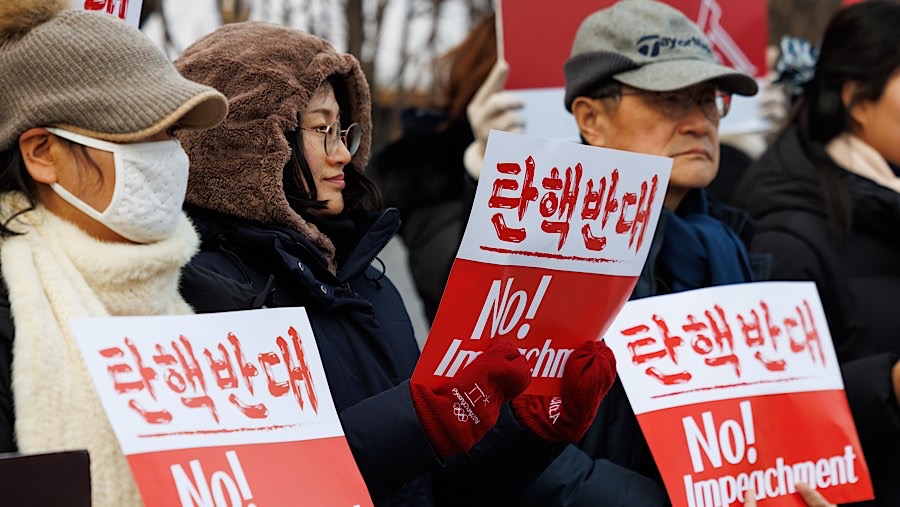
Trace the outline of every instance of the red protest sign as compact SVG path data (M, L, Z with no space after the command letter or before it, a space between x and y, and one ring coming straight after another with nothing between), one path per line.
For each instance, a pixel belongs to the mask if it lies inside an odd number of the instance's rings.
M869 475L843 389L840 371L819 299L813 283L770 282L719 287L639 300L626 304L607 333L606 342L616 355L618 372L659 469L674 507L742 505L742 492L752 487L759 505L806 505L795 492L795 482L804 482L821 490L831 502L843 503L873 498Z
M577 140L578 132L575 123L564 107L564 63L569 58L576 31L584 19L592 13L613 4L614 0L577 0L566 2L564 10L555 4L539 0L506 0L499 4L498 33L502 34L500 48L510 66L506 89L515 91L516 95L525 105L522 113L527 133L535 136ZM766 75L765 47L767 43L768 23L765 3L739 0L665 0L700 26L710 41L717 57L722 63L761 79ZM768 129L769 125L759 117L757 99L737 96L732 100L730 113L722 121L719 128L721 133L753 132Z
M590 14L613 4L614 0L579 0L566 2L566 8L540 0L501 1L502 39L504 55L510 66L507 90L563 87L565 83L563 73L563 64L569 58L575 34L582 21ZM762 78L766 73L765 52L768 31L766 6L764 2L749 2L741 0L666 0L667 3L677 8L698 24L710 40L717 55L723 63Z
M451 377L495 341L510 341L523 353L533 373L528 393L556 394L570 352L585 341L597 339L630 295L647 255L661 208L672 160L656 157L492 131L471 215L433 325L411 381L436 387Z
M94 11L103 12L119 18L127 22L134 27L138 27L139 23L142 0L79 0L73 5L87 11Z
M98 318L73 320L72 327L102 403L146 505L279 505L289 503L320 505L373 505L345 439L305 310L301 308L276 309L187 316Z
M344 437L334 437L313 440L173 450L129 455L128 460L146 505L168 506L219 505L359 505L360 499L368 498L365 489L360 489L358 473L351 473L356 467Z

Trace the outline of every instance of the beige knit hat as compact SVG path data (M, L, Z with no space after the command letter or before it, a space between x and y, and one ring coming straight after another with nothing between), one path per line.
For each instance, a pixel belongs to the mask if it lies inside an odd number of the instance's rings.
M25 130L35 127L56 126L95 138L113 142L129 142L142 139L174 126L190 129L207 128L220 122L227 115L227 102L223 95L210 87L184 79L162 52L142 32L107 14L68 9L69 0L1 0L0 5L0 152L11 147Z

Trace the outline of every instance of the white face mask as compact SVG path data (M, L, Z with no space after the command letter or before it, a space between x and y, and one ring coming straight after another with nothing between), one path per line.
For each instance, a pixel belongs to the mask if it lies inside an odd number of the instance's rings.
M61 198L87 215L123 237L138 243L151 243L171 237L178 225L187 185L189 162L188 157L177 140L124 144L117 144L99 140L57 128L47 128L51 133L79 144L100 150L110 152L114 155L115 185L110 203L101 213L56 183L49 185Z

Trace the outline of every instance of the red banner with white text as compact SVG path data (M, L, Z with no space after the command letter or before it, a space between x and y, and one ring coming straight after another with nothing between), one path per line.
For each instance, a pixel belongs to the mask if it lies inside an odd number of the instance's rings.
M179 505L185 506L296 505L341 505L353 507L366 495L360 491L358 473L347 443L343 436L313 440L186 449L128 455L128 462L141 489L141 494L146 505L172 506Z
M780 505L806 506L794 489L798 481L818 489L831 502L839 504L873 498L869 474L843 388L840 370L815 284L801 282L770 282L717 287L627 302L606 335L606 341L616 355L618 372L675 507L743 506L743 492L752 488L759 506Z
M349 507L373 505L341 427L306 311L302 308L280 308L198 315L146 317L113 317L72 320L72 327L102 403L146 506L240 505L341 505Z
M598 339L631 293L650 247L668 182L672 159L605 149L502 132L491 132L471 215L434 322L412 380L435 387L451 377L495 341L509 341L520 349L532 369L532 382L526 393L557 394L566 359L573 349L585 341Z

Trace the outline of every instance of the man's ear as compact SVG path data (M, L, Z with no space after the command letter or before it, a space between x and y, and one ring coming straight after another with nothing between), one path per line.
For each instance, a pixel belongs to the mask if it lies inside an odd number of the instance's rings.
M578 97L573 101L572 108L572 113L575 118L577 124L581 135L587 143L593 146L605 146L606 136L606 126L608 118L608 113L601 99L594 99L586 97Z
M21 134L19 138L19 147L27 171L33 180L40 183L51 184L56 182L60 151L61 146L58 140L54 137L44 128L32 128Z

